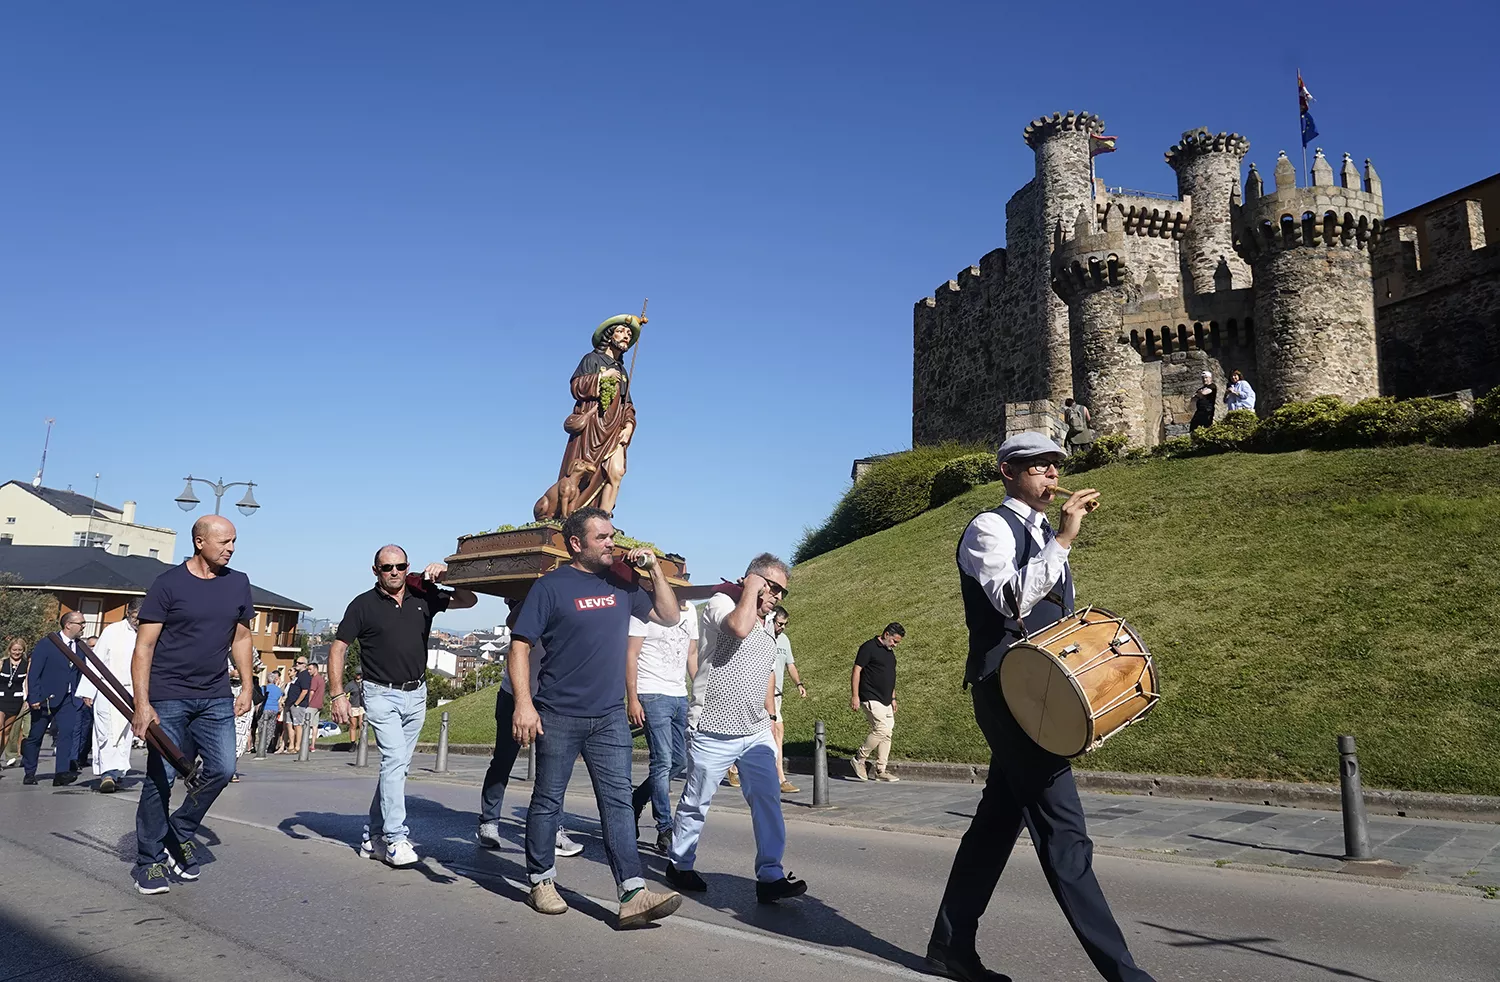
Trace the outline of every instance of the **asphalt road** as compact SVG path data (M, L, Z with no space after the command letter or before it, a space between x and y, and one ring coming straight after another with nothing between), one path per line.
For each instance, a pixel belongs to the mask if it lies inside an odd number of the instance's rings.
M612 889L591 802L570 798L571 824L588 848L584 856L560 861L560 885L574 910L548 918L523 907L521 827L509 825L507 848L494 854L473 847L474 789L433 782L414 783L411 821L424 863L403 871L358 858L354 850L373 779L262 773L225 791L206 822L208 851L201 880L152 899L135 894L128 876L135 796L21 787L11 771L0 785L0 980L491 979L655 980L686 976L700 982L769 978L810 982L916 978L932 916L956 843L954 839L796 822L790 826L789 868L810 883L810 896L772 908L754 904L749 819L723 810L710 816L698 867L712 888L659 926L621 934L610 928ZM1426 980L1494 982L1500 974L1500 901L1331 879L1100 855L1095 864L1138 960L1159 980ZM1023 980L1097 979L1069 932L1029 852L1018 851L981 929L981 951L992 966ZM658 878L665 860L643 853L649 877ZM508 806L523 806L528 786L521 783Z

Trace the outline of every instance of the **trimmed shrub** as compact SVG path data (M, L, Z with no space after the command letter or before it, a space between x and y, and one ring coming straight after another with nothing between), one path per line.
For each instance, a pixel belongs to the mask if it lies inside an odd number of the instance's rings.
M1097 437L1082 453L1075 454L1066 460L1064 466L1067 473L1076 473L1088 470L1123 459L1126 452L1127 438L1125 434L1110 434Z
M974 488L997 480L995 453L970 454L950 460L937 471L932 482L929 507L937 507Z
M1454 434L1454 438L1470 445L1485 445L1500 442L1500 388L1496 388L1486 395L1475 400L1473 414L1463 428Z
M1467 423L1468 415L1458 402L1419 398L1399 401L1390 397L1367 399L1347 408L1338 421L1330 437L1334 445L1341 448L1404 445L1446 439Z
M1165 439L1151 450L1152 456L1166 458L1174 458L1192 455L1193 445L1192 437L1187 434Z
M1283 405L1260 422L1255 442L1258 449L1270 451L1284 451L1333 446L1338 425L1349 407L1337 396L1320 396L1310 401Z
M1214 453L1249 449L1260 423L1254 411L1241 409L1229 412L1220 420L1207 427L1202 427L1192 432L1189 438L1191 448L1206 453Z
M934 479L943 466L955 459L985 453L985 446L978 444L945 443L937 446L918 447L877 462L844 495L821 526L806 531L794 554L794 562L801 562L912 518L931 506Z

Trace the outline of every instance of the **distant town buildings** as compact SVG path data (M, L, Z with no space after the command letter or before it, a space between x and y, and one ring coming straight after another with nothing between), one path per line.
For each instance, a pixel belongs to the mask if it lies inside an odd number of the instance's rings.
M139 556L171 562L174 558L176 532L171 529L136 524L136 502L127 500L118 508L72 491L41 487L13 480L0 485L0 545L62 546L99 548L117 556Z

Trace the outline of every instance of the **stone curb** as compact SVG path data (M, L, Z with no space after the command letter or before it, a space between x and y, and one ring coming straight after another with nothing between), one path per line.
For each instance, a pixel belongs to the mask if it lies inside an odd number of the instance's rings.
M1138 774L1080 770L1073 771L1080 790L1212 801L1225 801L1273 807L1292 807L1339 811L1342 803L1339 786L1171 775ZM1365 788L1366 812L1410 818L1492 823L1500 822L1500 796L1464 795ZM917 761L891 761L890 770L898 776L918 781L977 784L986 780L988 768L978 765ZM828 764L830 777L853 777L853 770L848 758L829 757ZM450 754L487 755L493 751L491 745L449 744ZM792 773L811 774L813 761L808 757L787 757L787 769ZM435 743L418 743L417 752L435 753ZM647 761L646 751L634 750L635 762Z

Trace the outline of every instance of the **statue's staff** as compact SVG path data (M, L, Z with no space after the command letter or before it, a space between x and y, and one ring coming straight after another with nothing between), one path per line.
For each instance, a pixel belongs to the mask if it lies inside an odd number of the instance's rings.
M608 479L604 472L604 466L624 445L617 441L615 446L599 461L592 489L575 510L588 507L602 491ZM635 368L640 345L640 339L644 334L643 330L636 333L636 341L633 347L631 364L623 386L617 398L623 401L628 400L629 390L634 378ZM641 313L638 319L642 327L646 322L646 314L650 297L644 299Z

